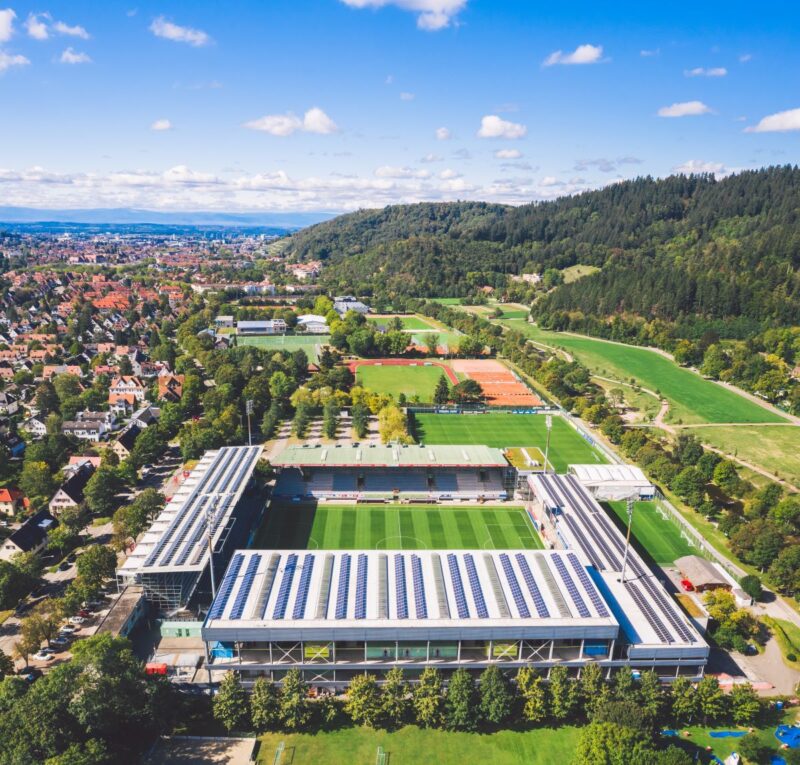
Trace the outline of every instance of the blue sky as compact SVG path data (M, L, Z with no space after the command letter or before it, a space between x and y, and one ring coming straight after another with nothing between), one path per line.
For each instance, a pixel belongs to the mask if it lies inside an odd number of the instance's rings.
M419 200L482 199L516 204L602 186L622 178L695 170L723 174L764 165L797 162L800 145L800 11L790 2L549 3L478 0L265 0L261 2L105 3L43 1L45 5L0 5L0 204L46 207L134 207L170 210L341 210Z

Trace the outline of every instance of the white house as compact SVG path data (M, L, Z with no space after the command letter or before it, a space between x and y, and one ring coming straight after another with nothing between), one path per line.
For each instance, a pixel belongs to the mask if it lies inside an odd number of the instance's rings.
M20 430L28 434L35 439L42 438L47 435L47 429L43 420L38 417L32 416L23 421L19 426Z
M327 334L329 330L325 317L312 314L306 314L298 317L296 331L312 334Z
M4 541L0 547L0 560L9 561L17 554L31 552L38 552L46 546L49 532L57 524L52 515L46 510L41 510L26 521Z

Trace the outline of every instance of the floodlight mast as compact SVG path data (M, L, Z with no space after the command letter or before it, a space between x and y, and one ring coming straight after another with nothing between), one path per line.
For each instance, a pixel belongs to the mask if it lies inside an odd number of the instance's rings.
M631 534L633 513L634 509L634 499L632 495L627 498L627 515L628 521L625 548L620 580L624 585L627 562Z
M246 411L248 427L248 445L252 447L251 419L251 416L253 412L253 408L254 403L252 399L246 401Z
M547 432L546 442L544 471L546 475L548 472L550 439L552 427L552 416L548 414L546 417L545 421Z
M212 598L212 602L216 595L216 587L214 566L213 553L213 520L210 508L207 508L205 518L206 532L209 556L209 564Z

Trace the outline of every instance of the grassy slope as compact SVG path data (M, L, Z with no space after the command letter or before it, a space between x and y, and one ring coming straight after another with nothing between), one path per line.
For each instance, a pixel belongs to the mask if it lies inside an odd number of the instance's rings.
M438 444L481 444L501 448L513 446L535 446L544 451L546 440L545 417L540 415L516 415L504 413L478 415L416 415L418 439L423 443ZM549 456L550 462L558 472L565 472L568 464L605 462L604 458L567 424L560 417L554 417Z
M443 373L442 369L436 366L370 366L364 365L357 368L356 376L358 384L363 386L374 392L390 394L396 398L403 392L408 399L417 394L422 402L431 402L437 384Z
M399 315L402 323L402 328L406 330L430 330L436 327L425 318L415 315ZM389 326L392 316L370 316L366 318L368 322L385 326Z
M632 535L656 563L663 566L671 566L675 559L695 552L681 536L678 527L673 523L664 519L657 513L654 502L636 502L634 509ZM607 503L622 522L627 528L627 516L626 503L620 501Z
M761 407L755 403L688 370L680 367L666 357L645 348L616 344L593 338L546 331L524 321L512 320L503 323L510 328L523 332L533 340L552 346L563 347L588 366L593 373L630 382L632 378L638 383L652 390L658 390L670 403L670 421L675 423L782 422L784 418Z
M359 505L312 505L278 504L271 507L253 546L259 549L541 549L543 545L526 512L522 508L489 506L471 507Z
M760 466L794 483L800 482L800 427L792 425L777 427L738 427L717 427L699 428L691 430L699 439L715 447Z

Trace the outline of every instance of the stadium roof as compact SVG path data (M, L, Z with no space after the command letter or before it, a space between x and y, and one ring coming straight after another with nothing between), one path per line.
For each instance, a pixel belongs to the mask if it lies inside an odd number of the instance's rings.
M618 616L632 646L630 655L656 655L658 647L669 647L671 655L681 648L706 656L709 648L690 623L674 600L632 547L628 550L625 582L620 581L625 548L625 538L603 509L573 475L534 474L528 478L529 484L538 498L548 510L559 538L566 548L577 551L599 573L604 591Z
M354 443L350 445L291 445L270 461L274 466L285 467L424 467L507 467L508 463L500 449L479 445L377 445L361 443Z
M215 545L222 533L251 476L261 452L261 447L240 447L225 448L207 452L145 533L117 574L127 577L144 574L202 571L208 563L208 549L206 533L206 515L210 513L213 519Z
M518 550L500 551L268 551L237 551L221 583L204 625L204 638L225 640L258 629L258 639L348 639L352 639L405 634L422 637L436 633L443 637L481 636L502 638L552 637L555 627L563 637L615 638L620 626L578 557L572 552Z
M591 489L599 497L612 499L623 498L637 492L641 494L652 494L655 489L652 483L638 466L622 464L571 464L568 469L583 485Z

